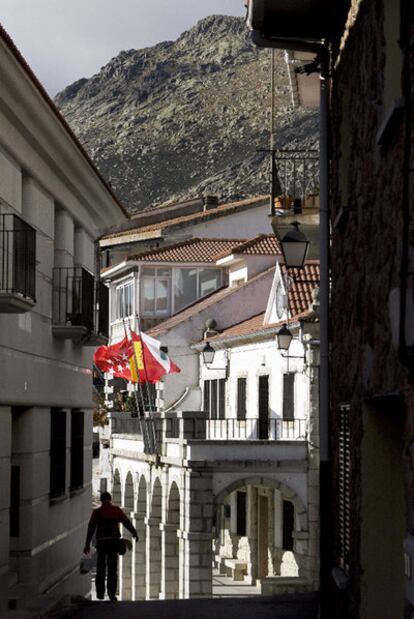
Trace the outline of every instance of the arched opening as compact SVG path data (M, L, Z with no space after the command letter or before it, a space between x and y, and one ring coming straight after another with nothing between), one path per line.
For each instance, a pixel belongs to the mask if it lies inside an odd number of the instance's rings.
M163 575L163 597L166 599L175 599L179 597L180 568L179 559L179 541L177 534L180 522L180 495L177 484L173 482L169 491L167 507L167 521L164 525L163 530L163 551L162 555L163 567L162 571Z
M220 573L230 577L234 580L253 584L261 582L262 592L272 583L273 591L282 593L284 585L280 577L295 578L307 575L301 571L307 561L308 547L306 536L302 534L307 531L307 513L302 501L292 490L277 480L262 478L247 478L236 481L218 495L215 500L215 561ZM303 531L301 536L295 535L299 531Z
M141 476L138 486L136 509L136 516L135 525L137 529L139 539L134 546L134 564L135 568L134 597L135 600L145 599L146 595L146 528L145 519L147 515L147 484L144 476Z
M147 555L148 559L147 588L147 599L159 599L161 588L161 533L160 529L161 519L162 495L162 486L159 478L156 478L154 482L152 492L150 517L147 528Z
M122 556L121 560L120 579L121 586L120 588L122 600L131 600L133 591L132 582L132 568L133 564L131 551L127 550L126 554ZM129 471L125 480L123 508L129 519L134 507L134 487L132 475ZM124 528L122 534L126 539L132 540L131 533Z

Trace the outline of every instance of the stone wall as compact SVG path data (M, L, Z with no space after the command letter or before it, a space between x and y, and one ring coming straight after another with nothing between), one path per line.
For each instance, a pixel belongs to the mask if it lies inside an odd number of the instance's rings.
M339 406L343 403L350 404L351 460L351 547L349 561L349 588L345 594L333 587L335 604L332 617L365 617L367 612L368 567L361 556L362 539L369 526L370 515L365 511L361 480L368 472L363 459L361 446L368 429L364 419L367 402L378 402L377 411L391 415L396 412L387 394L401 394L405 401L405 411L411 411L414 403L411 375L398 360L398 354L392 343L392 325L389 312L389 296L392 289L398 288L401 258L404 115L395 114L387 126L386 119L395 101L402 96L401 79L395 80L395 73L401 75L400 54L392 72L389 63L390 56L395 57L395 47L400 36L397 26L398 4L383 0L353 2L347 29L340 44L340 54L331 62L331 210L333 224L341 208L347 213L333 229L332 248L332 290L331 323L332 366L330 439L333 452L333 503L332 522L336 524L339 512L338 489L338 456ZM413 417L407 414L404 431L404 451L401 455L401 469L404 473L407 505L406 528L413 529L414 518L412 486L413 476ZM337 526L333 529L332 564L338 566L339 536ZM387 494L384 486L384 501L393 501L392 493ZM382 558L374 555L369 560L374 563ZM381 590L379 580L370 584ZM384 432L381 439L385 442L389 439Z

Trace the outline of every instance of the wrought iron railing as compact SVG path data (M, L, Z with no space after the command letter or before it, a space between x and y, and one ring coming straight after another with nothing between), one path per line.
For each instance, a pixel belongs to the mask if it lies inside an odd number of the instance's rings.
M58 267L53 269L53 322L55 325L76 326L81 326L93 331L94 325L94 284L95 280L92 274L82 267Z
M107 337L109 336L109 290L107 286L100 281L98 281L96 287L96 301L95 308L96 312L95 321L96 329L97 333L103 335Z
M129 413L118 414L112 421L112 432L118 434L128 434L143 436L143 428L151 424L160 443L164 439L215 440L229 441L250 440L282 441L287 440L306 440L307 434L307 420L300 418L289 420L278 418L270 418L266 420L261 420L257 418L237 419L203 419L197 416L184 418L172 416L163 418L162 414L152 415L148 412L144 418L134 417Z
M282 191L283 201L281 206L287 208L294 207L294 199L300 199L303 207L312 205L310 200L319 194L319 155L317 150L304 150L285 149L276 151L275 156L275 160L278 178Z
M0 293L17 294L35 301L35 292L36 242L36 233L35 229L16 215L12 214L0 214L0 250L1 254L0 277Z

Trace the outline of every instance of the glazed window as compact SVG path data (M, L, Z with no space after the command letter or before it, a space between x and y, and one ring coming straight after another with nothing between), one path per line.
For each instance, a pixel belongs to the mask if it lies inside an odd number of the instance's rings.
M170 308L171 269L166 268L155 268L145 267L142 273L141 294L142 298L141 305L142 312L147 315L153 315L168 316Z
M124 319L133 316L134 310L133 296L134 296L134 280L129 280L121 284L116 287L115 292L115 318L118 320Z

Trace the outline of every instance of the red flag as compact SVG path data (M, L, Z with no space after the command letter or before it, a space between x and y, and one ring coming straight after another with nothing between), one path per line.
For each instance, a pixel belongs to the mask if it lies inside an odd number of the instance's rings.
M108 372L112 371L114 376L122 378L131 382L131 373L129 360L133 352L133 345L131 340L130 342L126 336L119 342L110 346L102 346L97 349L94 354L94 363L99 370L103 372ZM139 337L134 333L131 333L132 341Z

